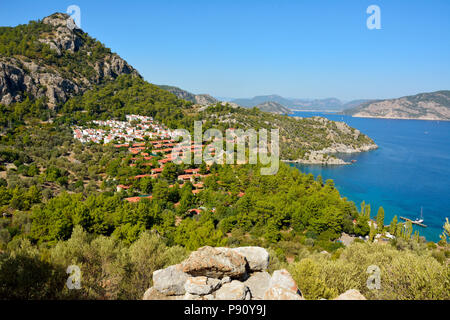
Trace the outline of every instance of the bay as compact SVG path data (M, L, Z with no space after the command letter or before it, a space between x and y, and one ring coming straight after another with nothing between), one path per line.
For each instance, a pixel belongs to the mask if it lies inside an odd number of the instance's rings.
M303 172L322 176L324 180L333 179L342 196L354 201L358 209L363 200L371 205L372 218L375 218L377 210L381 205L385 211L385 224L389 224L395 215L414 219L420 216L421 208L423 208L423 217L428 228L414 227L423 236L430 241L438 241L446 217L450 218L450 121L435 121L359 118L334 114L313 112L295 112L292 116L308 117L315 116L322 116L335 121L342 121L366 134L374 140L380 149L357 154L337 155L347 161L358 160L355 164L340 166L329 166L290 164Z

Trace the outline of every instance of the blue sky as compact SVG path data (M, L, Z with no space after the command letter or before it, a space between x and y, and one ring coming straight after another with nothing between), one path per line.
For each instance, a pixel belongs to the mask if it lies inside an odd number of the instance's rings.
M450 0L369 0L275 0L247 0L135 1L87 1L75 0L41 1L1 0L0 5L0 26L11 26L42 18L56 11L66 12L68 6L74 4L81 8L81 28L124 58L140 72L148 82L174 85L195 93L207 93L221 97L251 97L256 95L279 94L286 97L307 98L336 97L345 100L364 98L390 98L423 92L450 89ZM366 28L367 7L374 4L381 8L381 30L370 30Z

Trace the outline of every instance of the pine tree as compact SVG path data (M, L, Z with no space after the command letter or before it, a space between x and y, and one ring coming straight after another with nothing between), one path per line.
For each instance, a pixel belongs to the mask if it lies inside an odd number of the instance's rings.
M365 206L365 213L366 217L370 220L371 214L371 208L370 204L369 204Z
M397 216L394 216L394 217L391 222L390 225L390 229L389 227L390 234L394 235L396 234L397 224L398 224L398 220Z
M380 207L377 214L377 220L376 218L377 227L377 231L378 233L382 233L384 229L384 211L383 207Z

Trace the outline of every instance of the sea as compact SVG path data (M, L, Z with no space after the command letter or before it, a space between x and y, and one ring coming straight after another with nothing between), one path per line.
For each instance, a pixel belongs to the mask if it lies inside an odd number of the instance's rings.
M442 233L445 218L450 218L450 121L405 120L389 119L359 118L331 113L311 112L295 112L292 116L306 117L321 116L336 121L342 121L368 135L380 147L376 150L362 153L336 155L347 161L356 160L352 165L332 166L291 164L302 172L311 173L315 176L321 175L324 180L332 179L341 195L354 202L359 210L362 200L371 205L371 217L375 218L379 207L383 206L385 213L385 222L387 226L395 215L413 219L420 218L422 209L424 222L427 228L414 226L414 230L429 241L438 242Z

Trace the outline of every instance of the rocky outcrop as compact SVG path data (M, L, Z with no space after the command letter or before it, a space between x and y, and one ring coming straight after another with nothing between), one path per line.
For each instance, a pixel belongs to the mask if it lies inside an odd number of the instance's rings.
M176 266L171 266L165 269L155 271L153 274L153 282L154 288L158 290L160 293L171 296L174 295L181 295L185 293L185 284L189 276L181 270L183 268L179 265L174 265Z
M205 276L215 278L222 278L227 276L233 278L243 278L246 274L246 261L245 257L228 248L220 248L204 247L190 254L188 259L183 262L182 265L182 271L194 276Z
M331 165L342 165L351 164L339 158L333 157L330 156L322 152L315 151L311 151L307 153L306 153L304 158L293 161L286 161L289 162L293 163L310 164Z
M144 295L143 300L260 300L264 299L283 300L303 300L301 293L288 271L284 270L275 271L272 276L266 271L269 263L269 254L264 248L256 247L245 247L232 249L219 247L215 248L207 246L199 249L191 254L187 259L178 265L155 271L153 275L153 287L149 288Z
M198 277L189 277L186 281L184 285L185 291L190 294L195 295L207 295L209 294L221 286L222 282L218 279L210 278L203 276Z
M267 269L269 264L269 256L268 252L264 248L258 247L238 247L231 250L245 257L248 263L249 267L251 271L262 271Z
M7 105L14 102L18 102L22 101L23 94L27 93L37 98L46 97L50 107L53 107L59 103L64 102L72 96L82 92L84 85L82 81L79 85L71 79L65 78L48 66L35 64L33 61L28 62L13 58L0 58L0 103Z
M292 277L288 271L284 269L274 272L270 281L270 285L268 289L264 294L263 299L266 300L303 300L301 293Z
M91 70L87 72L80 72L78 68L70 68L64 63L56 63L51 59L26 57L22 56L0 57L0 103L7 105L22 101L25 94L31 95L36 98L45 98L47 105L51 108L66 101L72 96L80 94L97 84L113 80L122 74L132 74L139 77L138 72L116 54L111 53L105 48L105 54L92 60L92 40L88 43L84 40L89 38L82 30L69 27L75 24L67 14L57 13L43 19L40 23L52 26L50 32L41 32L38 36L36 41L48 45L55 55L65 59L74 65L82 63L84 70ZM65 52L78 56L76 58L64 56Z
M251 300L252 295L248 287L243 283L234 279L232 282L223 285L220 289L215 292L215 300Z
M262 271L264 272L256 272L251 275L244 283L250 290L252 297L253 300L260 300L264 299L264 295L271 285L271 276L268 272Z
M168 91L174 94L179 98L184 100L189 101L195 104L200 105L205 107L210 105L214 105L218 103L219 101L213 97L207 94L194 94L182 89L181 89L177 87L165 85L159 85L160 88L164 90Z
M340 295L336 298L333 300L366 300L366 299L359 291L355 289L351 289Z

